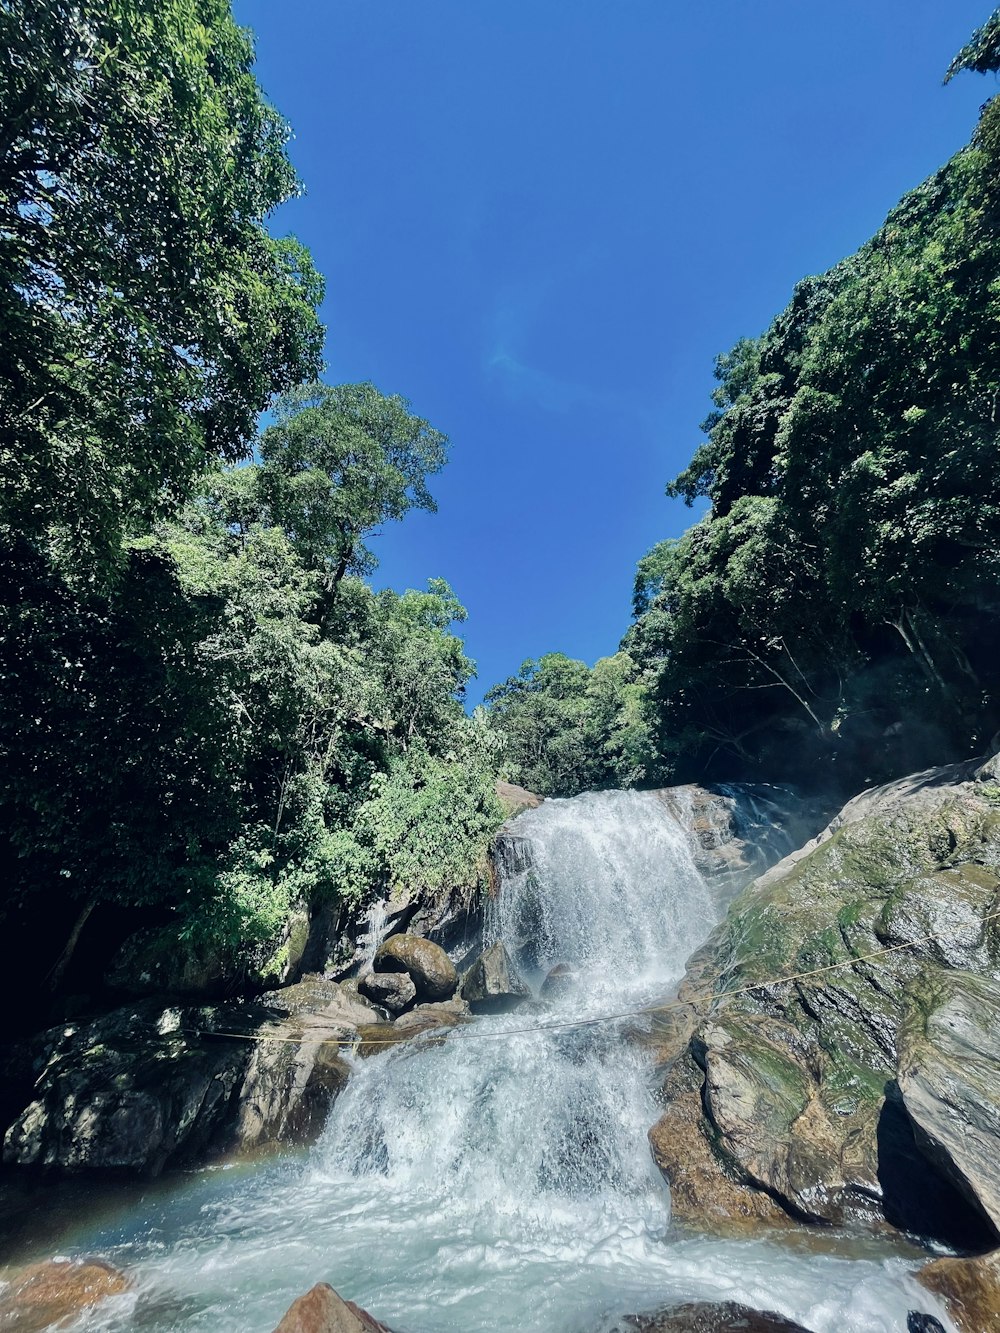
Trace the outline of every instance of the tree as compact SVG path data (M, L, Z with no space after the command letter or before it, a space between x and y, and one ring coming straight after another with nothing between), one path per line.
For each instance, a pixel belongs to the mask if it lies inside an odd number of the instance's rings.
M3 0L0 7L0 315L5 336L0 374L0 528L38 539L47 535L76 557L75 571L93 576L93 559L111 560L124 529L177 506L210 459L244 457L258 416L271 397L317 372L323 333L315 313L323 288L306 251L294 241L269 237L264 219L297 188L285 150L287 127L264 99L251 72L253 47L222 0Z
M384 522L401 519L412 507L434 512L436 507L427 487L427 477L443 468L447 455L447 438L411 412L405 398L383 395L370 383L331 387L314 382L288 394L278 403L278 419L261 437L260 493L274 521L285 528L307 566L323 570L328 588L333 595L347 573L369 574L377 562L364 540Z

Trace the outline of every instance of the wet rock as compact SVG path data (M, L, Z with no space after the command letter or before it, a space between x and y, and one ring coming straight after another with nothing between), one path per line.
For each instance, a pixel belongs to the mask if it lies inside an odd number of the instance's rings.
M431 941L416 935L404 933L390 937L377 950L374 961L376 972L404 972L413 980L418 1000L430 1002L447 1000L455 993L458 983L457 971L444 949Z
M130 1290L131 1284L124 1274L101 1260L87 1259L79 1261L56 1260L34 1264L15 1273L8 1278L9 1283L0 1294L0 1327L13 1333L36 1333L70 1323L84 1312L111 1297L122 1295Z
M975 1258L949 1258L937 1259L925 1265L916 1276L923 1286L943 1300L954 1322L963 1333L980 1333L1000 1327L1000 1250Z
M946 1333L943 1324L936 1317L920 1311L909 1311L907 1317L907 1333Z
M329 1284L319 1283L293 1303L277 1327L274 1333L391 1333L386 1327L353 1302L345 1302Z
M503 944L498 942L484 951L473 965L462 982L460 994L474 1012L493 1013L507 1012L516 1008L530 998L530 991L518 976Z
M658 790L656 794L689 833L695 861L720 907L725 905L756 876L794 850L821 827L824 820L819 807L802 799L790 789L769 784L744 784L706 787L692 784Z
M461 998L457 997L449 1001L419 1005L393 1022L392 1027L395 1033L408 1036L437 1027L450 1027L470 1019L470 1006Z
M913 1007L904 1026L900 1053L898 1082L905 1106L913 1123L918 1144L943 1175L985 1215L1000 1234L1000 986L983 977L957 972L940 975Z
M648 1134L653 1159L670 1183L672 1220L681 1225L723 1234L758 1231L762 1225L789 1227L794 1225L788 1214L766 1193L737 1182L730 1173L722 1170L705 1129L702 1101L703 1071L691 1061L679 1060L671 1066L664 1089L666 1110Z
M734 1302L713 1303L707 1302L692 1302L668 1309L658 1314L631 1317L622 1322L625 1329L637 1329L642 1333L810 1333L802 1325L777 1313L757 1311Z
M364 1026L359 1030L360 1044L357 1052L362 1056L376 1054L387 1046L401 1043L435 1029L452 1027L471 1018L469 1007L463 1000L456 998L450 1001L420 1005L397 1018L390 1024L386 1023Z
M686 1199L697 1219L698 1199L757 1193L798 1220L906 1230L961 1246L991 1244L1000 1197L1000 1116L993 1111L1000 1072L1000 1043L990 1035L1000 1013L995 981L1000 935L992 916L1000 902L1000 809L989 784L975 781L973 763L921 774L855 798L820 837L756 880L733 904L726 919L695 958L664 1047L665 1108L651 1139L683 1213ZM690 1168L669 1143L679 1124L685 1132ZM989 989L958 1005L966 975ZM714 1174L726 1179L715 1191L707 1182ZM951 1098L958 1108L949 1124Z
M544 979L539 992L540 998L547 1000L556 1000L572 990L576 982L576 973L568 964L557 964L550 969Z
M360 993L392 1014L402 1014L416 999L416 987L411 977L406 972L373 972L360 979L358 987Z
M70 1171L106 1170L151 1175L221 1153L243 1151L280 1138L308 1136L322 1124L330 1104L349 1073L339 1042L354 1043L360 1021L375 1017L373 1008L317 976L252 1003L193 1008L168 1008L149 1000L115 1011L91 1023L53 1029L37 1039L33 1050L34 1080L32 1099L6 1133L3 1160L10 1165Z

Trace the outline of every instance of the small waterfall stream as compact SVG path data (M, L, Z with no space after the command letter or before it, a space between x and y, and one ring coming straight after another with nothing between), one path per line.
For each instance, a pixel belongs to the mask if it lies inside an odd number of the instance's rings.
M546 803L516 821L531 854L506 870L487 916L486 938L503 942L536 992L550 967L563 963L571 976L545 1005L491 1017L361 1061L310 1154L267 1164L193 1172L184 1186L158 1189L130 1217L81 1236L81 1247L105 1253L138 1275L139 1294L108 1305L78 1328L113 1333L270 1333L293 1298L321 1279L404 1333L601 1333L622 1315L691 1299L740 1300L795 1316L817 1333L903 1333L914 1297L909 1262L873 1242L854 1243L849 1256L785 1248L773 1241L725 1241L670 1232L668 1191L651 1160L645 1135L658 1113L649 1056L615 1022L546 1028L542 1026L627 1012L668 994L683 973L684 961L710 931L717 909L695 865L688 832L654 794L611 792Z

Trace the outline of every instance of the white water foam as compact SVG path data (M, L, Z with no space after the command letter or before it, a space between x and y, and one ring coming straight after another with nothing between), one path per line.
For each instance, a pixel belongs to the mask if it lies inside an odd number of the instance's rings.
M261 1168L203 1172L119 1226L88 1239L138 1275L139 1297L91 1317L80 1328L170 1333L270 1333L292 1298L322 1279L405 1333L543 1333L600 1333L622 1315L691 1299L736 1300L796 1317L817 1333L904 1333L908 1307L931 1308L931 1299L912 1285L910 1263L872 1244L847 1256L798 1252L767 1241L740 1242L673 1235L669 1228L669 1195L650 1157L645 1133L657 1116L654 1082L646 1054L614 1023L526 1032L525 1027L627 1011L668 993L682 974L684 961L714 925L712 901L692 861L689 836L655 794L606 793L547 803L519 817L515 830L529 845L528 866L508 874L488 915L487 937L503 941L537 989L550 966L565 963L574 977L543 1010L480 1018L474 1026L388 1050L361 1063L334 1107L323 1137L307 1158Z

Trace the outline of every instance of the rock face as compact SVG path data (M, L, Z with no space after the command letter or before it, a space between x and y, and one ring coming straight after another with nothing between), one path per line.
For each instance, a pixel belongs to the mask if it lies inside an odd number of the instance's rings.
M320 1283L294 1302L278 1325L274 1333L391 1333L386 1327L353 1302L345 1302L329 1284Z
M677 1306L658 1314L631 1317L624 1321L624 1328L637 1329L642 1333L810 1333L803 1326L778 1314L756 1311L735 1302L714 1303L704 1302L693 1302Z
M462 983L460 994L474 1012L494 1013L507 1012L517 1007L530 998L530 991L518 976L503 944L498 942L483 952L466 975Z
M431 941L416 935L404 933L392 936L383 943L376 952L374 963L375 972L405 972L414 983L417 1000L431 1002L447 1000L455 993L458 983L458 976L455 968L444 949Z
M0 1327L12 1333L37 1333L72 1322L85 1311L111 1297L122 1295L130 1290L131 1284L122 1273L100 1260L88 1259L80 1261L57 1260L35 1264L14 1274L0 1294Z
M920 1148L948 1180L984 1214L1000 1235L1000 986L983 977L959 972L941 974L912 1007L900 1041L898 1080L903 1102L913 1123Z
M937 1259L925 1265L918 1275L918 1279L927 1289L943 1299L955 1323L963 1333L977 1333L1000 1328L1000 1250L981 1257L969 1259Z
M656 794L686 830L690 831L695 862L721 905L725 905L757 875L794 850L815 833L824 820L819 807L804 801L789 789L768 784L719 785L708 787L691 784L659 790Z
M650 1135L654 1156L674 1186L674 1210L679 1219L715 1223L719 1212L762 1218L778 1207L795 1220L894 1226L968 1246L989 1244L998 1216L1000 1123L991 1111L1000 1081L999 1048L991 1034L998 1000L992 979L1000 977L1000 922L992 919L1000 901L1000 789L967 765L927 773L857 797L819 838L766 873L741 895L706 947L691 962L681 996L688 1008L672 1013L660 1051L666 1073L664 1117ZM969 1151L962 1142L970 1132L978 1137Z
M314 976L252 1004L164 1009L161 1003L146 1000L82 1026L70 1025L42 1034L35 1044L35 1095L6 1133L3 1158L8 1164L69 1171L114 1170L151 1175L216 1153L244 1150L281 1137L308 1135L322 1124L331 1101L349 1073L337 1041L356 1041L359 1026L377 1018L376 1010L333 983ZM227 1037L234 1032L252 1039Z

